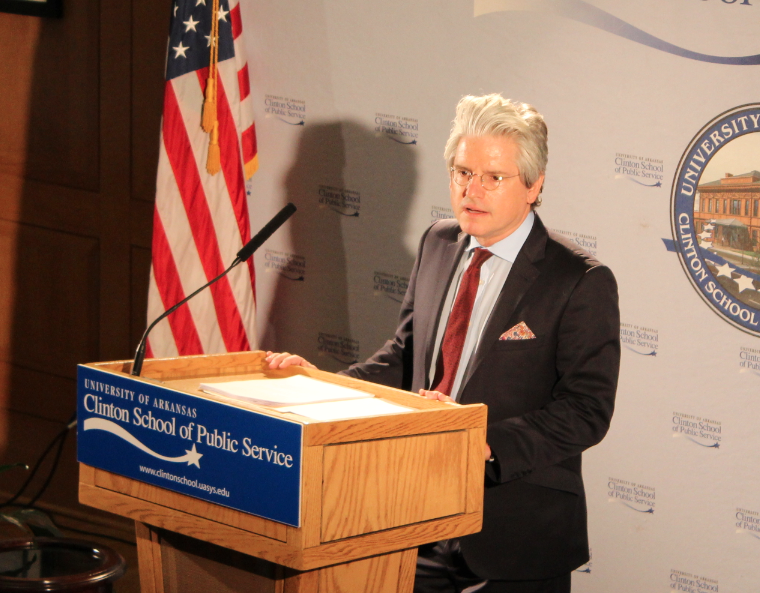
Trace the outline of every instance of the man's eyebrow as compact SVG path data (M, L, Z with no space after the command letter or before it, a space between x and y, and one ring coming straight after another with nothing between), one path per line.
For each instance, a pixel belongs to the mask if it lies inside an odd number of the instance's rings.
M483 175L502 176L507 177L511 175L503 171L493 170L486 170L482 172ZM472 172L473 171L471 168L461 165L454 164L453 167L457 169L460 169Z

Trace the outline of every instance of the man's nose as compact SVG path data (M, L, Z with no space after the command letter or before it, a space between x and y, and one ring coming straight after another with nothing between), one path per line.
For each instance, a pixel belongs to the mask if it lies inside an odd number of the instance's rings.
M468 184L465 189L465 195L469 197L481 197L485 194L485 190L482 185L481 177L478 175L472 175Z

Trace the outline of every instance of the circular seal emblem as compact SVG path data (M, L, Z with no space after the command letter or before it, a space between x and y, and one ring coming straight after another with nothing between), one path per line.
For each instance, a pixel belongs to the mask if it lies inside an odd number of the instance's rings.
M673 183L671 194L671 222L674 242L683 268L697 292L716 313L733 326L760 337L760 104L751 104L734 108L714 118L697 133L682 155Z

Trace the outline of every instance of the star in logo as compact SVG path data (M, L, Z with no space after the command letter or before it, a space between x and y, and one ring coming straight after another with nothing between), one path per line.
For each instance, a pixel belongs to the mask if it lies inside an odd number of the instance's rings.
M740 293L748 289L753 290L757 290L755 287L751 278L743 275L740 275L735 281L737 282Z
M194 443L191 450L186 450L186 455L185 457L187 461L188 465L194 465L200 469L199 459L204 455L199 453L198 454Z
M708 249L712 247L712 242L710 241L700 241L700 247L705 248L703 249Z
M731 279L731 274L734 270L734 268L731 268L729 264L727 263L726 263L721 266L716 266L716 268L718 272L718 276L725 276Z
M710 231L714 229L715 227L713 224L709 224L704 226L704 230L708 230Z
M185 54L186 52L189 48L189 46L183 46L182 42L180 40L180 44L177 46L171 48L176 51L175 52L175 59L179 57L188 58Z
M196 32L196 26L201 21L195 21L191 15L190 19L187 21L183 21L183 23L186 27L185 32L187 32L191 30L195 32Z
M701 233L697 235L700 239L704 240L710 238L712 233L706 230Z

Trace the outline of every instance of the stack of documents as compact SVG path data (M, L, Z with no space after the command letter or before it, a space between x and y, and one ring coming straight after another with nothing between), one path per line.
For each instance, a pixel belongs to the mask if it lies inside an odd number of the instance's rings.
M297 375L282 379L261 379L201 384L200 389L208 393L221 395L265 406L276 407L283 412L290 412L318 420L333 420L395 414L414 411L412 409L375 398L373 394L300 375Z

